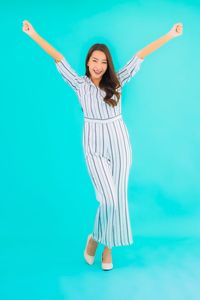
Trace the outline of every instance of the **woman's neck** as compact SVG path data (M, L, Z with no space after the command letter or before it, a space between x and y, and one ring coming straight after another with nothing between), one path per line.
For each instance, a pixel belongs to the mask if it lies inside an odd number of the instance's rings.
M99 87L99 82L100 84L101 79L94 79L90 77L91 81L98 87Z

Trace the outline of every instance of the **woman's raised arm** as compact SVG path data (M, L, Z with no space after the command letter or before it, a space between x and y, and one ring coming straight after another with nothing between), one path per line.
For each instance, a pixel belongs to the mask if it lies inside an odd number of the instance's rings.
M160 47L170 40L181 35L183 32L183 24L181 23L176 23L168 33L151 43L145 47L141 50L136 53L136 54L138 57L143 59L146 56Z
M27 21L23 21L23 31L28 35L44 49L50 56L54 58L56 66L59 72L62 76L65 82L66 82L76 91L74 92L78 92L81 85L84 81L76 72L71 66L62 54L60 53L54 48L36 32L32 25Z
M54 58L57 63L63 59L63 55L60 53L54 48L44 39L37 33L31 24L31 23L26 20L24 21L23 22L23 26L22 30L34 40L38 45L52 57Z

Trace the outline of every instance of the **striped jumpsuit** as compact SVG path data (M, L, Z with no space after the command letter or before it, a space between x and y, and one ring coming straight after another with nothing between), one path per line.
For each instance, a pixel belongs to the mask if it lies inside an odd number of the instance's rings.
M74 71L65 58L60 61L55 63L59 72L65 81L70 85L77 95L84 114L83 147L87 168L95 190L96 198L99 203L95 219L92 235L94 240L108 247L129 245L133 243L129 213L127 196L129 171L132 163L132 150L128 132L121 114L121 98L116 107L109 106L104 101L105 92L95 85L88 76L80 76ZM135 75L144 59L139 58L135 54L116 74L122 86L117 90L121 93L121 88Z

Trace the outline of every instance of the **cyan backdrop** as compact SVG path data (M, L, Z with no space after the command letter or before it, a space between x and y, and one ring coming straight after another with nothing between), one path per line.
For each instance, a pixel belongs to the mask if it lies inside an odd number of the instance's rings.
M133 162L129 183L129 205L134 237L199 237L200 231L200 159L200 100L199 77L200 62L199 58L200 14L200 4L196 1L109 1L103 0L99 2L89 1L7 1L3 0L0 5L1 59L0 159L0 194L1 200L0 223L0 234L2 249L6 249L7 253L12 253L11 248L22 243L25 248L37 244L43 245L70 244L77 246L74 251L80 255L80 248L85 243L86 235L92 230L98 203L89 177L84 159L82 145L83 115L75 94L63 80L57 71L53 60L33 41L22 30L22 20L29 20L35 28L37 32L63 54L74 69L82 76L85 71L85 57L90 46L94 43L106 43L110 49L116 70L123 66L135 53L170 30L174 23L183 22L184 32L182 36L172 40L145 58L138 73L124 88L122 99L122 113L130 134L133 151Z

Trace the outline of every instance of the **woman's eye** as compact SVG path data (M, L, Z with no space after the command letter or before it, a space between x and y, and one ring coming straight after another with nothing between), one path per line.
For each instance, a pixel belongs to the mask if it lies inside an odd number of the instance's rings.
M107 64L107 62L103 62L103 64ZM98 62L95 60L93 60L93 62Z

